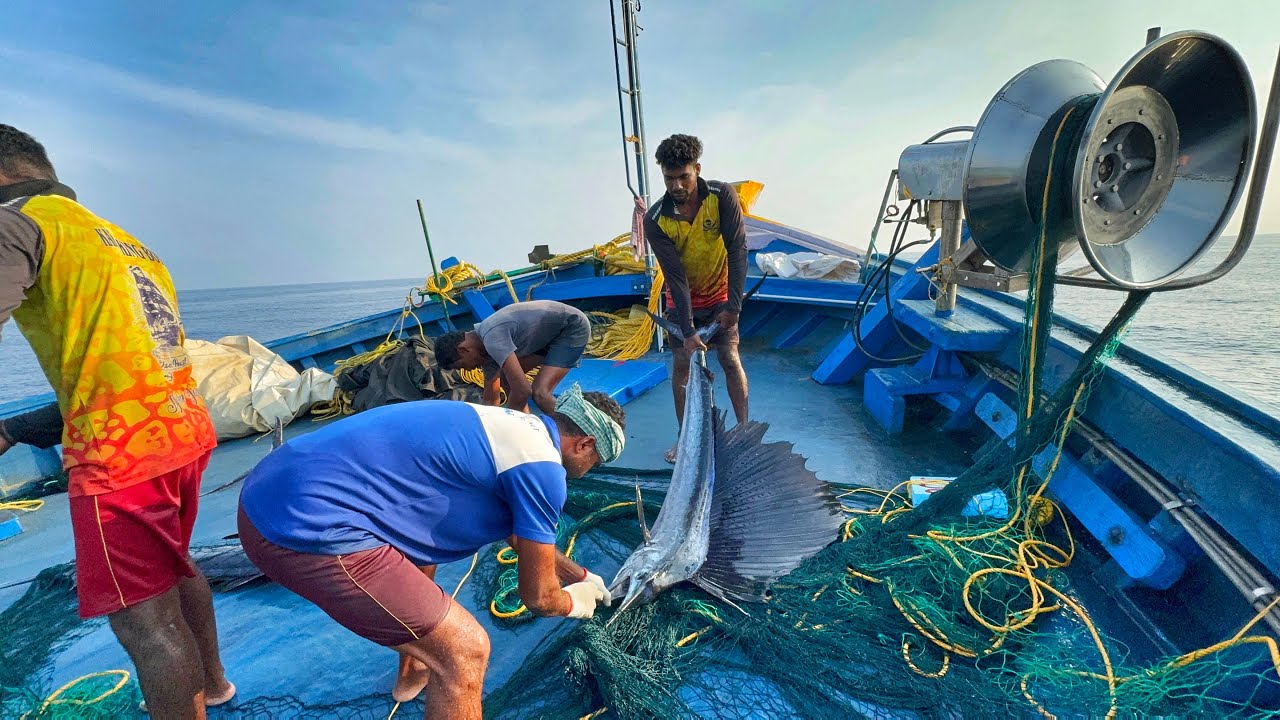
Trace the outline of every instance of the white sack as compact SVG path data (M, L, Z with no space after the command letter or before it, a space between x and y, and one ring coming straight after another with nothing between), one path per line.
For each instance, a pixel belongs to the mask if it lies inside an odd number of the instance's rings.
M762 272L784 278L821 279L849 282L858 282L861 265L856 260L812 252L787 253L776 252L772 253L756 253L756 264Z
M282 358L248 336L227 336L214 343L187 338L184 345L192 361L198 389L210 413L219 439L236 438L273 429L278 420L285 425L317 403L330 400L336 388L334 377L314 367L300 374Z

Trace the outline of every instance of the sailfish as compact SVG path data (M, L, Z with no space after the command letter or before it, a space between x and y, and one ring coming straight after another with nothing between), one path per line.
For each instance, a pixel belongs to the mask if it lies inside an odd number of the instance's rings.
M684 418L670 487L652 529L646 527L643 503L637 486L637 504L644 541L623 563L610 588L613 597L623 597L610 622L633 605L650 601L663 591L686 580L728 604L764 601L772 584L833 541L843 520L843 509L828 484L820 480L786 442L763 443L768 424L749 420L726 431L724 413L715 409L710 371L705 366L705 350L694 354L686 395ZM664 319L653 317L677 342L685 341L679 329ZM698 332L705 343L719 329L716 322Z

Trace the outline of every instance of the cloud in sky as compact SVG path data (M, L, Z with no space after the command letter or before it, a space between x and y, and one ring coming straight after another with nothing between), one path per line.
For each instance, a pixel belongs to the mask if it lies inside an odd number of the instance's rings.
M290 4L232 2L211 6L161 5L129 11L107 4L73 13L32 0L14 0L32 18L29 31L0 45L2 120L29 130L46 142L64 177L90 206L127 227L167 258L180 287L204 287L421 275L427 265L413 199L425 200L438 257L454 253L485 268L518 265L534 243L566 252L608 240L628 228L630 206L621 165L607 4L597 3L483 5L424 2L406 6L358 5L305 12ZM948 125L973 123L1000 85L1027 65L1053 56L1080 60L1107 79L1137 49L1148 24L1205 29L1227 38L1248 60L1261 92L1277 52L1266 0L1239 5L1229 14L1199 2L1104 3L1092 0L1060 8L1041 3L929 3L912 8L866 3L812 5L721 0L692 6L643 5L640 57L650 152L670 132L699 133L707 146L704 173L718 179L758 179L766 184L759 212L855 245L864 245L887 176L902 148ZM1274 192L1264 211L1262 230L1280 231L1280 205Z
M40 66L54 75L73 75L81 81L97 85L99 89L150 105L156 109L216 122L246 133L312 143L342 150L362 150L381 153L424 153L454 162L467 163L480 161L481 156L465 144L410 131L392 131L378 126L329 118L319 114L283 109L204 92L190 88L164 84L98 64L56 54L16 51L0 47L0 57L21 64Z

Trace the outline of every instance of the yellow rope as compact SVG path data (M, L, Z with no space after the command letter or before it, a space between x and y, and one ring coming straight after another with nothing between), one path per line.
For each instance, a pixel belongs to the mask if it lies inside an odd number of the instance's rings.
M462 588L473 573L477 566L479 556L477 551L473 555L469 569L466 572L457 585L451 596L455 600Z
M43 507L45 501L37 499L35 500L23 500L0 502L0 511L31 512L38 510Z
M514 302L519 302L519 298L508 275L503 270L496 270L489 274L484 273L471 263L461 262L426 279L422 288L423 294L433 294L438 295L448 302L454 304L458 303L453 296L457 285L471 281L476 289L482 288L488 283L487 275L492 274L497 274L503 279Z
M949 670L950 654L944 651L943 660L940 669L934 672L930 672L922 670L912 661L910 654L911 642L905 639L902 644L902 654L904 661L912 671L924 677L932 679L938 679L946 675Z
M550 270L594 258L603 264L607 275L620 274L644 273L647 269L644 263L635 260L627 246L630 241L630 232L618 236L608 243L572 253L556 256L540 263L543 270ZM466 283L479 290L490 282L488 275L498 275L505 283L513 302L521 301L510 278L505 271L498 269L486 274L470 263L462 262L425 279L421 292L425 295L438 295L448 302L456 304L454 297L460 286Z
M102 701L106 698L122 689L128 682L130 678L130 673L124 670L109 670L89 674L79 677L66 683L57 689L44 700L34 713L25 713L21 716L21 720L25 720L29 717L41 717L52 705L76 705L80 706L95 704ZM75 699L61 699L61 695L73 687L85 681L107 676L118 676L119 680L113 686L94 698L85 700Z
M656 325L649 315L638 310L615 313L592 313L597 317L606 318L608 323L602 332L594 333L585 353L591 356L613 360L628 360L642 357L648 353L656 330ZM648 312L658 314L664 281L663 273L658 268L652 283L647 304Z
M676 643L676 648L682 648L684 647L713 628L713 626L709 625L684 637Z
M412 317L416 324L419 336L423 341L427 340L424 327L414 311L415 307L411 296L407 296L399 318L382 342L372 350L335 362L334 376L338 375L347 370L369 364L403 347L406 343L402 340L406 318ZM336 387L331 400L314 404L310 411L316 421L352 414L354 413L352 392Z

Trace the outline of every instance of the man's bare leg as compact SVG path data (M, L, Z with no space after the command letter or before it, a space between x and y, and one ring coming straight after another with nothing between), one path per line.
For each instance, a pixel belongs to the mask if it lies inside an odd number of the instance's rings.
M445 619L426 637L395 647L398 651L424 663L427 667L432 679L427 694L425 718L455 718L459 720L479 720L482 716L482 693L484 677L490 653L490 639L477 621L461 606L451 600Z
M690 370L691 354L684 349L682 345L672 344L670 347L673 355L672 386L677 423L677 434L682 426L687 384ZM673 464L676 458L678 441L665 454L666 461Z
M200 654L206 703L210 705L220 705L230 700L234 693L234 688L227 679L220 657L211 589L205 577L188 557L188 561L197 574L193 577L180 579L177 588L183 617L194 638Z
M740 358L738 342L717 344L717 357L725 375L727 389L736 419L739 424L746 422L749 418L748 407L748 380Z
M108 615L110 626L135 665L143 695L149 711L155 717L169 719L205 719L204 675L197 641L183 615L179 591L176 586L161 595Z
M416 698L427 686L430 680L430 671L425 663L400 650L399 665L395 682L392 692L393 699L397 702L409 702ZM434 581L436 565L426 565L418 567L428 578Z

